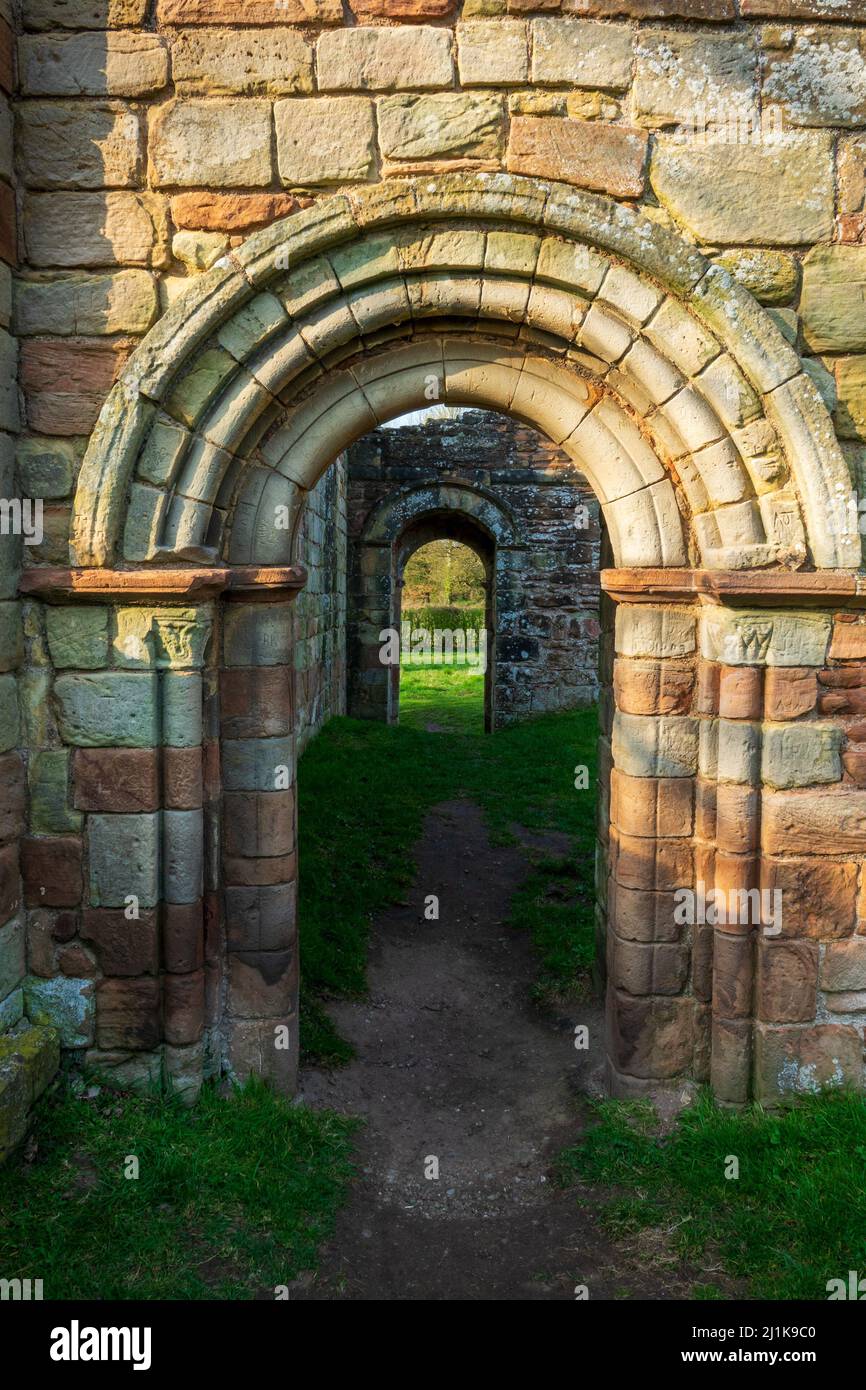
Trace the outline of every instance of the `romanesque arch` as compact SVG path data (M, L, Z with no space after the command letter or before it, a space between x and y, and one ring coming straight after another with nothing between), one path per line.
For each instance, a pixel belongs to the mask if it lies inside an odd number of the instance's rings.
M437 181L400 183L331 198L258 234L200 279L146 336L109 396L89 447L77 494L72 539L73 559L81 566L176 556L203 548L217 555L229 500L248 514L265 484L288 500L316 480L336 451L374 425L431 398L511 410L549 433L587 468L604 506L618 562L683 565L688 558L677 512L690 513L692 554L710 568L745 568L808 557L821 566L858 567L861 558L847 472L818 392L772 320L732 278L669 232L607 198L509 176L465 175ZM434 334L440 320L449 333L492 331L498 342L470 351ZM228 556L238 564L274 543L268 527L254 548L239 529ZM257 449L263 472L237 486L236 463ZM375 351L397 335L424 339L406 351ZM647 535L634 539L636 512Z
M802 854L821 854L824 870L861 862L866 808L842 777L839 729L812 720L816 671L846 650L837 613L854 618L861 550L850 480L819 393L769 316L720 268L652 221L603 197L535 180L484 174L391 183L327 199L256 234L196 281L138 346L105 403L82 469L74 506L71 571L34 574L28 586L52 601L108 603L115 610L112 679L138 680L137 713L165 749L167 786L177 748L206 747L204 792L195 806L164 802L159 880L150 886L177 969L167 968L166 1000L202 997L209 1056L166 1016L165 1065L190 1081L225 1058L238 1075L255 1069L293 1086L296 970L294 834L291 784L291 598L303 581L291 544L305 495L340 450L372 427L434 399L510 412L544 432L584 469L602 504L616 565L603 582L617 603L612 697L604 702L602 803L598 887L600 929L607 939L609 1076L617 1094L710 1078L723 1101L772 1096L827 1073L863 1083L862 1047L854 1024L822 1023L818 953L809 934ZM698 880L738 890L787 881L794 917L781 937L752 926L674 922L674 892ZM119 716L60 691L66 723ZM130 831L96 816L89 843ZM842 826L830 851L815 844L825 825Z
M355 583L360 589L354 623L350 623L351 664L348 713L395 723L399 707L399 665L383 668L378 658L383 628L401 629L403 571L410 557L421 546L438 539L454 539L474 549L484 565L487 591L485 629L491 647L486 647L485 726L488 731L495 727L494 682L497 590L506 591L511 581L512 561L525 551L525 536L510 510L490 489L453 482L416 484L392 490L371 512L354 547Z

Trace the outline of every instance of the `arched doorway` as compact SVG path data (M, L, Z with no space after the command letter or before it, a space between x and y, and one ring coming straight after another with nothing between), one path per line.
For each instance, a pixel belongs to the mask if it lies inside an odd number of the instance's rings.
M394 608L395 628L400 638L400 662L390 669L397 678L395 696L396 718L400 719L400 696L407 662L429 661L447 669L470 666L480 672L483 683L481 699L483 727L488 734L494 728L495 670L495 611L494 607L496 554L493 539L472 527L454 523L450 517L432 517L403 533L396 551L394 578L395 601ZM467 573L471 564L474 577L472 588L482 606L481 626L477 628L460 621L460 610L447 608L447 625L431 630L416 627L406 603L406 586L414 571L411 562L422 560L425 553L435 553L444 542L449 559L464 560Z
M399 710L399 666L381 664L382 630L402 632L402 576L407 561L418 548L434 540L451 539L474 548L485 567L487 590L486 630L489 634L485 688L485 728L495 728L494 678L490 673L495 662L497 623L496 602L497 565L501 566L503 583L508 583L512 558L524 552L524 542L511 514L489 490L452 484L424 484L395 489L372 512L354 549L355 623L350 626L350 672L349 713L396 723Z
M208 1035L214 1062L293 1086L297 961L293 915L294 839L291 786L274 786L277 768L290 784L293 761L288 713L293 594L305 578L293 565L292 530L307 491L342 448L378 423L434 399L504 410L534 425L580 462L603 508L615 565L603 582L616 607L614 692L606 701L601 761L613 770L610 814L602 781L598 914L608 945L608 1059L611 1087L620 1094L710 1078L723 1101L778 1094L805 1049L862 1083L862 1051L851 1027L827 1037L815 1012L792 1023L773 1003L772 976L789 944L721 923L674 930L673 895L699 880L746 891L784 868L786 848L813 851L822 816L843 820L839 864L862 856L862 797L843 783L797 809L790 799L813 769L790 749L825 737L811 725L779 730L764 696L765 677L823 667L839 612L854 617L861 552L850 480L818 392L768 315L726 274L666 230L605 198L527 179L463 175L433 183L406 181L327 200L254 236L196 283L144 339L109 396L89 446L75 501L72 571L32 579L30 592L137 609L150 656L143 669L156 737L169 750L176 732L195 743L197 709L210 755L220 720L221 778L213 771L198 819L163 818L163 929L205 942ZM170 969L162 983L168 995L179 987Z

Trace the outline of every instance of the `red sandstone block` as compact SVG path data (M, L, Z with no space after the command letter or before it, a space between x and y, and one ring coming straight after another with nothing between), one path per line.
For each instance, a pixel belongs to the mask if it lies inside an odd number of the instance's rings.
M866 747L847 748L841 757L846 772L855 784L861 787L866 787Z
M630 1077L660 1080L680 1075L689 1070L692 1058L694 1034L694 1002L686 997L652 998L635 997L612 989L609 995L609 1012L608 1025L611 1059L616 1070Z
M609 952L608 969L609 978L614 988L639 996L654 995L679 995L685 987L689 966L689 951L687 946L675 943L645 943L619 939L611 931L608 935Z
M753 943L749 936L716 929L714 934L713 957L713 981L712 1002L714 1016L727 1019L748 1018L752 1009Z
M163 979L164 1019L164 1033L166 1042L175 1046L184 1046L197 1042L201 1036L204 1025L205 992L204 987L204 970L183 974L166 974Z
M841 787L832 791L823 791L764 793L762 804L762 847L768 855L820 854L829 855L862 854L866 836L866 795L857 788Z
M25 823L26 797L26 787L23 760L18 752L10 752L0 757L0 842L7 841L18 837L23 831Z
M727 854L748 854L757 849L759 838L759 795L758 790L741 785L721 783L717 785L716 802L717 809L716 828L717 848Z
M614 665L613 683L616 706L624 713L639 714L666 714L687 713L691 708L695 677L693 669L685 663L617 658Z
M280 0L279 7L271 0L244 0L242 18L243 25L285 25L311 23L341 23L343 16L341 0ZM158 0L156 15L159 22L168 25L181 26L192 25L237 26L240 19L237 0Z
M0 181L0 259L13 267L18 264L17 244L17 224L15 198L12 188L4 182Z
M727 895L741 893L757 888L759 880L759 860L754 856L747 854L730 854L717 849L714 860L714 885L717 891ZM748 922L728 923L726 928L732 933L748 933L757 923L750 919L758 915L754 909L754 899L742 910L739 905L741 900L728 897L726 902L733 903L733 912L747 914L750 918Z
M863 1041L856 1027L830 1024L812 1025L792 1025L785 1027L759 1022L755 1026L755 1079L756 1099L763 1102L778 1100L783 1089L814 1088L829 1084L842 1084L858 1087L862 1085Z
M83 911L80 934L83 941L91 943L101 969L106 976L156 975L159 966L157 914L155 910L142 910L138 919L129 920L124 914L124 909L102 909L88 908Z
M683 933L683 926L676 922L674 915L676 905L674 892L650 892L623 887L612 879L609 888L609 913L610 921L618 936L624 939L653 942L667 942L679 940Z
M708 1084L710 1079L712 1016L710 1005L697 1002L694 1013L692 1079L700 1084Z
M220 677L221 732L224 738L247 738L279 736L293 732L292 688L293 672L290 667L277 666L264 668L238 668L222 671Z
M834 626L833 635L829 651L830 660L866 660L866 621L847 614L837 616Z
M90 339L62 338L58 339L23 339L21 347L20 383L26 397L28 421L33 429L50 434L90 433L107 394L135 344L129 339L96 340Z
M83 392L106 395L136 343L129 339L70 338L26 338L21 343L20 383L25 390L72 394Z
M164 803L167 808L181 810L196 809L202 806L203 797L202 776L202 747L184 748L172 748L166 747L163 751Z
M691 778L637 778L613 768L611 775L611 818L619 830L628 835L641 836L675 837L690 835L692 831L693 782Z
M665 840L645 839L619 834L618 838L614 872L618 884L628 888L662 891L675 890L691 884L693 871L691 846L684 840Z
M203 902L182 905L165 904L163 908L163 949L165 970L177 974L199 970L204 962L205 930Z
M90 952L78 942L71 945L62 947L57 951L57 962L61 974L67 977L79 979L95 978L98 973L98 968Z
M639 197L643 190L648 134L642 129L560 117L515 116L511 122L507 159L509 172L559 180L620 197Z
M787 858L780 860L765 858L761 866L761 888L770 891L778 890L781 894L782 916L782 936L823 940L837 939L851 935L855 929L858 867L855 862L838 863L807 858Z
M837 992L842 991L846 992L866 990L866 940L860 935L847 940L828 944L821 964L820 981L822 989Z
M73 798L76 809L94 812L127 813L151 812L159 808L159 784L158 751L154 749L140 749L80 748L73 753Z
M778 721L796 718L813 711L817 696L817 676L813 668L785 668L769 667L765 672L764 713L769 720Z
M79 837L69 836L26 838L21 842L21 861L26 905L35 907L46 906L71 907L80 904L82 893L82 842Z
M866 665L857 663L849 663L842 666L823 669L817 672L817 679L821 686L837 689L842 688L846 689L851 688L866 687Z
M61 943L66 943L72 940L78 933L78 913L71 911L60 911L51 914L53 921L52 933L55 940Z
M763 673L760 667L734 667L722 665L720 669L719 700L719 716L728 719L760 719L763 711Z
M715 846L710 844L704 844L697 841L693 844L695 880L709 884L713 882L715 874Z
M231 954L229 958L229 1013L235 1018L274 1018L285 1014L292 1000L297 981L296 953L292 951L258 951Z
M171 197L171 217L176 228L230 233L235 232L250 232L291 214L310 203L311 199L300 199L288 194L237 194L202 192L192 192Z
M224 848L227 855L243 857L274 857L292 854L295 847L294 822L294 789L277 792L254 792L226 793L224 800L224 817L223 826Z
M410 21L415 20L443 19L454 14L459 0L348 0L350 10L360 21L365 23L372 19L386 19Z
M837 233L836 240L841 243L850 244L861 244L866 242L866 213L861 212L850 214L842 214L837 219Z
M713 841L716 835L717 817L717 784L713 781L698 777L695 782L695 833L698 838L705 841Z
M818 946L815 941L791 941L761 938L758 944L757 1001L758 1017L767 1022L786 1023L811 1021L815 1016L817 1000Z
M297 875L297 861L295 852L287 855L270 858L248 858L229 856L224 856L223 869L226 884L234 886L266 886L291 882Z
M859 716L866 715L866 688L848 688L835 690L820 694L818 703L819 713L829 716L838 715L852 715Z
M96 985L96 1026L98 1046L103 1049L152 1050L161 1042L161 994L159 980L143 977L126 979L104 979Z
M718 713L721 669L718 664L700 659L697 666L697 682L694 705L694 712L698 714L713 715Z
M713 1016L711 1047L711 1071L710 1076L717 1100L723 1104L738 1105L747 1101L750 1093L752 1046L752 1020L732 1019Z

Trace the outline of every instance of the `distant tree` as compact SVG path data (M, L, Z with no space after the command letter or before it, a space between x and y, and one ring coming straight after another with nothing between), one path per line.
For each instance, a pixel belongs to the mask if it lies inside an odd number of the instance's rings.
M403 604L408 608L427 606L450 606L454 604L480 605L484 603L484 566L476 553L461 543L450 540L441 540L428 543L417 550L407 563L404 573Z

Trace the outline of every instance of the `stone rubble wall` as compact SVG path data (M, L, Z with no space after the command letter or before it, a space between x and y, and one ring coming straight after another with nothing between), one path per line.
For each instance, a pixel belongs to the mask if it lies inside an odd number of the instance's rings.
M574 462L540 434L512 418L487 412L464 411L458 418L373 431L349 449L349 502L351 598L350 630L357 629L367 600L364 532L373 511L401 489L452 480L469 489L492 494L513 519L521 544L498 549L493 580L496 634L493 680L494 727L537 714L586 706L597 697L599 509L595 495ZM585 524L575 525L577 507L586 508ZM361 654L356 633L353 656L356 665Z
M298 559L307 567L309 579L295 602L295 731L298 755L309 740L332 716L346 714L347 547L347 465L342 455L321 479L306 500L300 524Z

